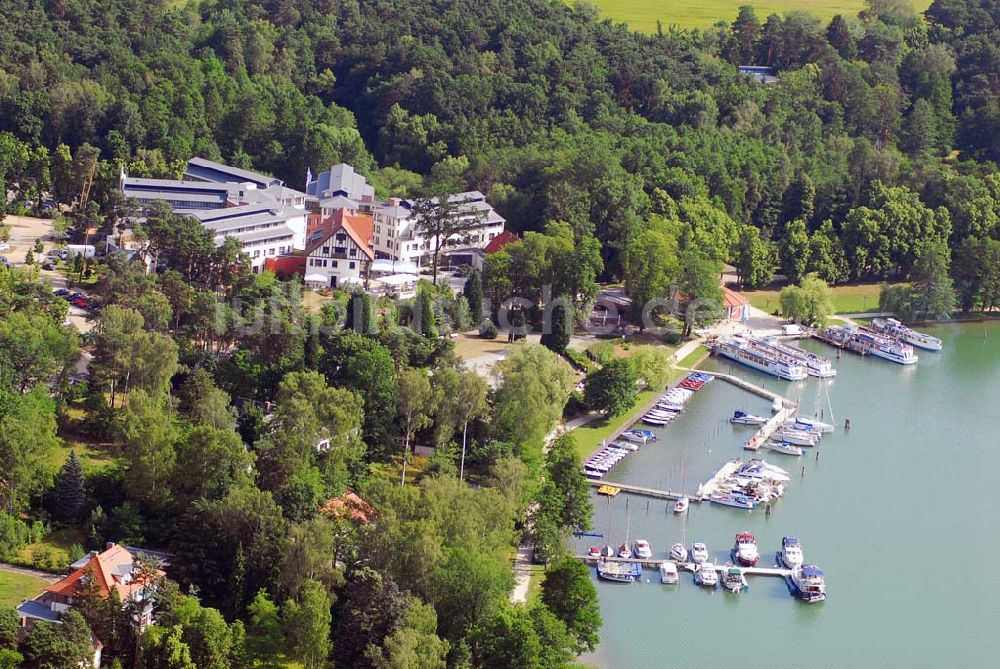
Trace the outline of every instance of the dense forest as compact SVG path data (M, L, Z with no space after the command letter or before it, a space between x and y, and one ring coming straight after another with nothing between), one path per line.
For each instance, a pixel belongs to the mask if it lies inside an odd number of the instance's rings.
M18 645L15 617L0 611L0 666L77 667L89 627L103 640L108 662L166 669L268 667L297 662L307 667L561 667L597 643L600 618L589 572L561 549L567 532L590 525L589 494L571 436L542 447L558 418L584 404L613 414L629 403L608 388L663 387L667 358L656 351L594 371L585 396L575 393L563 335L514 347L489 383L462 365L445 333L476 327L496 335L478 297L539 299L543 284L573 298L558 314L563 324L596 293L598 279L620 279L638 306L679 284L687 300L716 295L722 263L733 263L744 286L766 285L779 273L792 282L908 279L890 295L912 313L949 310L918 302L953 280L958 307L991 310L1000 298L1000 1L938 0L921 16L903 2L876 0L859 17L836 17L826 26L802 12L760 17L749 7L711 29L642 35L601 19L590 5L542 0L284 0L270 1L0 0L0 186L0 213L62 211L86 225L121 232L131 211L118 192L118 174L175 178L193 154L271 173L302 189L306 175L344 160L369 177L382 195L481 189L521 236L470 278L463 296L427 283L414 301L374 301L363 294L340 294L320 312L303 314L301 285L251 273L233 243L220 246L194 220L159 210L140 227L163 270L152 274L118 256L72 269L104 306L93 335L84 343L34 269L0 270L0 558L11 558L47 528L74 530L88 550L115 541L173 552L170 577L156 592L156 624L139 634L117 603L92 601L64 621L65 636L43 630ZM521 540L539 546L550 560L538 595L527 604L510 604L511 556ZM50 467L69 437L110 451L109 462L82 468L75 455ZM735 66L770 66L779 81L762 85ZM86 380L72 376L81 345L94 354ZM410 463L414 443L438 447L418 470Z

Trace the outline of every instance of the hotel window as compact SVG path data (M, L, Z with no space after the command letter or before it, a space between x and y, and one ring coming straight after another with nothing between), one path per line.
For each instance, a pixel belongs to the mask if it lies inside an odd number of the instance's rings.
M329 255L330 249L330 247L326 246L322 248L322 253L325 255Z
M349 269L355 269L355 261L354 263L353 261L349 263Z
M336 260L332 260L334 261L331 261L331 266L334 268L338 267L338 263Z
M258 258L260 255L260 251L259 249L255 249L254 252L253 256L254 258Z
M356 257L356 249L354 248L350 248L348 254L351 257Z

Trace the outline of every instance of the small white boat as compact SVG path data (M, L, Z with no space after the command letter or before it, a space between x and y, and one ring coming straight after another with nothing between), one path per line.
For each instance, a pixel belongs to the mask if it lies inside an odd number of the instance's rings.
M747 413L743 411L735 411L733 416L730 418L730 422L734 424L753 425L764 425L769 419L762 417Z
M776 441L769 441L766 445L770 450L785 454L797 456L801 456L804 452L801 447L786 442Z
M686 495L681 497L675 502L674 509L674 513L683 513L687 511L689 507L690 501Z
M779 398L775 398L772 404L771 409L772 413L777 413L782 410L783 406L783 401Z
M803 553L799 539L793 536L787 536L782 538L782 548L779 554L780 561L786 568L795 569L799 567L803 564L804 558Z
M709 555L707 547L704 543L698 542L694 542L690 554L690 560L696 564L702 564L707 562Z
M674 584L678 583L679 579L677 567L675 563L670 561L664 561L659 564L660 579L662 584Z
M623 543L619 548L617 553L619 558L626 559L632 558L632 552L630 548L627 543Z
M819 439L819 434L789 428L784 428L775 433L776 438L796 445L805 446L815 446Z
M652 551L649 541L642 539L637 539L634 545L633 553L636 558L644 559L648 559L652 557Z
M661 427L667 425L671 419L665 419L650 415L647 415L642 418L643 423L653 426Z
M671 547L669 553L669 558L677 562L686 562L688 557L688 552L682 543L674 543Z
M718 574L714 564L706 563L699 566L694 576L694 580L698 585L706 587L715 588L719 581Z

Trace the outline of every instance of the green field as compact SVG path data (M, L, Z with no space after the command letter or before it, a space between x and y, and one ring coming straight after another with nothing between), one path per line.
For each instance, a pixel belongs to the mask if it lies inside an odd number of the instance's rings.
M834 313L840 314L861 313L878 311L880 290L881 284L860 284L854 285L835 286L831 288L834 309ZM745 291L745 295L752 305L770 314L776 312L779 308L778 290L757 290L755 291Z
M16 606L26 599L32 599L47 587L48 583L40 578L0 570L0 607L6 608Z
M770 0L766 2L752 2L748 0L705 0L680 2L676 0L587 0L614 21L628 23L632 29L652 33L656 31L658 19L666 30L671 24L683 28L708 28L721 19L731 23L736 16L741 5L752 4L758 17L762 23L769 14L797 10L807 11L817 16L825 23L835 15L856 16L865 6L864 0ZM913 5L922 11L930 5L930 0L914 0Z

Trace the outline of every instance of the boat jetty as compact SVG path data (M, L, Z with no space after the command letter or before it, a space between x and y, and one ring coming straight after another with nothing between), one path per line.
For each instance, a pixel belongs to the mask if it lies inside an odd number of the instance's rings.
M642 582L643 568L658 569L660 583L670 585L679 584L678 572L683 571L690 572L696 585L713 588L720 582L726 590L735 593L749 588L746 576L779 577L785 580L791 594L797 598L807 602L822 602L826 596L824 573L813 565L801 563L801 550L799 542L795 538L795 545L798 549L798 561L792 562L780 559L788 552L785 543L795 537L785 537L782 550L775 553L775 566L758 566L756 559L741 564L732 559L727 563L714 563L704 554L701 560L689 560L687 555L696 555L696 551L686 552L684 559L676 559L668 552L667 558L651 555L630 558L610 557L603 554L609 547L592 546L588 554L574 556L580 560L594 565L599 579L619 583L631 583ZM737 541L752 542L755 550L757 545L752 535L744 532L737 535ZM714 574L713 579L706 578L708 572Z
M882 333L872 328L848 325L849 326L831 326L814 332L814 337L831 345L858 353L864 356L870 355L882 358L899 364L910 365L918 362L918 356L914 354L912 345L899 338Z
M802 381L810 374L800 359L762 340L738 335L730 338L719 340L713 348L713 353L720 355L757 370L790 381Z
M872 330L885 335L896 338L904 342L922 349L932 351L941 351L943 347L943 341L936 337L915 331L904 325L895 318L874 318L871 323Z
M752 510L782 496L784 492L784 485L790 481L789 473L785 470L759 459L752 459L745 463L738 459L728 461L709 481L700 486L694 499L747 510Z

